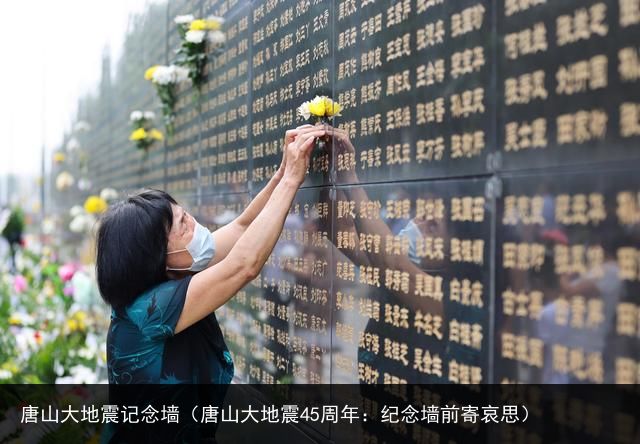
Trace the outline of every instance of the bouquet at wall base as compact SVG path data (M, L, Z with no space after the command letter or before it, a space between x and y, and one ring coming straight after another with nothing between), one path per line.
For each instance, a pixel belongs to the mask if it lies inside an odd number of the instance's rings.
M180 66L172 65L166 66L156 65L147 69L144 75L145 79L151 81L155 87L159 98L162 104L162 109L165 127L168 136L172 137L174 133L175 106L177 101L177 95L176 88L179 83L186 81L189 77L189 70Z
M177 57L176 64L184 67L189 70L189 76L195 89L195 97L199 100L201 86L206 81L205 70L205 66L207 62L207 41L211 46L213 51L217 53L222 50L224 44L226 39L225 34L221 30L224 19L220 17L211 16L205 19L195 19L193 15L183 15L175 17L174 21L177 25L181 40L181 47L176 51Z
M152 127L153 120L155 119L155 114L151 111L144 111L135 110L130 115L130 120L133 130L128 139L135 143L137 149L142 150L146 150L156 141L162 141L164 138L163 134L157 129Z
M314 100L304 102L298 107L297 112L300 117L313 124L317 124L321 123L326 124L331 124L331 119L337 116L341 116L342 106L337 102L326 96L315 96ZM323 148L326 141L324 138L318 141L318 147Z

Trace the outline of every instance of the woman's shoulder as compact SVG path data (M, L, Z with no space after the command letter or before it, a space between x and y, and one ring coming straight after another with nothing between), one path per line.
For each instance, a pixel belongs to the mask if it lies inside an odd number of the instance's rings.
M161 283L145 291L141 294L130 304L125 309L128 318L135 324L142 329L152 323L165 323L168 317L174 317L179 315L183 308L190 276L179 280L169 280Z

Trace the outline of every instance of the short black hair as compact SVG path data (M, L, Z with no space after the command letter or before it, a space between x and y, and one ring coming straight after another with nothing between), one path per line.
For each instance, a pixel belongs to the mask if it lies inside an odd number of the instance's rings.
M166 269L166 259L168 235L173 223L173 213L171 204L178 204L167 192L153 189L147 189L132 195L110 207L100 220L96 242L97 255L96 262L97 281L103 299L114 308L127 306L146 290L168 280Z

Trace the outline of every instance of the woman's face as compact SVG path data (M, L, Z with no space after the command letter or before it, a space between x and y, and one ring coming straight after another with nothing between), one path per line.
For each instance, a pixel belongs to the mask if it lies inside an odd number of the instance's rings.
M185 249L193 237L195 226L195 219L180 206L172 204L173 224L168 236L168 252ZM167 256L167 267L172 268L188 268L192 265L193 259L187 250L172 254Z

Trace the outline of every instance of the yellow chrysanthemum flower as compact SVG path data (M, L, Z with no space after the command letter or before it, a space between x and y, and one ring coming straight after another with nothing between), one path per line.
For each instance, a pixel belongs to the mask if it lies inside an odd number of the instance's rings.
M146 70L144 76L145 80L152 80L153 76L154 73L159 66L160 65L156 65L152 66Z
M323 97L316 96L313 100L309 102L309 110L312 115L319 117L324 117L326 109L325 103Z
M75 313L74 313L73 317L79 321L84 321L87 317L87 313L81 310L80 310Z
M61 163L65 161L66 157L64 153L60 152L56 152L53 156L53 159L55 163Z
M129 140L134 141L143 140L147 138L147 133L145 129L143 128L138 128L132 132L129 138Z
M205 19L205 25L207 30L219 30L221 27L221 25L219 21L211 19L207 19L206 21Z
M324 98L325 106L325 110L326 116L331 117L335 115L339 116L342 109L341 105L337 102L335 102L331 99L327 97Z
M196 31L202 31L207 30L207 25L206 21L201 19L196 19L198 20L193 20L190 25L189 30Z
M11 315L9 319L9 324L12 325L21 325L21 319L18 317L14 315Z
M156 140L160 140L160 141L164 139L162 132L157 129L154 128L149 131L149 135L152 139Z
M103 199L98 196L93 195L88 197L84 204L84 207L87 212L91 214L96 214L101 213L107 210L108 206L107 202Z
M76 331L78 328L78 322L74 319L69 319L66 324L67 324L68 329L72 332Z

